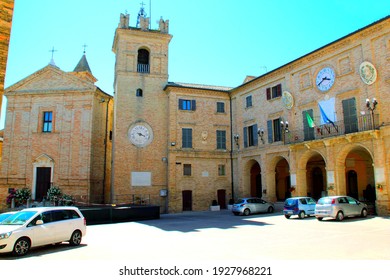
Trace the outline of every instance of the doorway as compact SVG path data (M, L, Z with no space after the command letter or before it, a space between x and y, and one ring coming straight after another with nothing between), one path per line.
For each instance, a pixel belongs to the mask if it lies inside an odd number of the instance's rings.
M35 188L36 188L35 196L35 200L40 201L46 196L51 184L51 167L37 167L36 170L36 184Z
M186 191L182 191L182 206L183 211L192 211L192 191L190 190L184 190Z
M348 195L356 199L359 199L358 190L358 179L356 171L352 170L347 172L347 185Z
M217 196L219 206L220 204L220 209L225 209L227 208L226 203L226 190L222 189L219 189L217 192Z

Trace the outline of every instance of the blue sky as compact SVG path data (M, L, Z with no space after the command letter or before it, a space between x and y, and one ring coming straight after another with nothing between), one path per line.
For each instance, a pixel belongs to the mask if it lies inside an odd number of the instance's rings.
M390 0L365 1L355 0L326 0L320 1L306 0L300 1L278 0L144 0L146 14L150 15L150 2L152 29L157 29L157 22L161 16L171 22L169 31L173 36L169 50L169 81L236 87L241 84L247 75L259 76L376 21L390 14ZM73 71L83 53L83 44L87 45L86 54L92 72L98 80L97 86L109 94L113 94L114 66L115 56L111 49L115 30L119 22L119 15L127 11L130 15L130 25L135 26L137 16L142 0L16 0L10 42L5 84L8 87L47 65L51 58L51 49L55 47L54 59L57 66L64 71ZM2 109L0 128L3 127L5 109Z

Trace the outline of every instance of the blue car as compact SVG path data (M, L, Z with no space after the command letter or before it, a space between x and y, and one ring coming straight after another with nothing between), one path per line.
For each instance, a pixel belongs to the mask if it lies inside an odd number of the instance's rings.
M309 197L293 197L285 200L283 213L284 211L284 216L288 219L293 215L297 215L301 219L305 218L307 216L314 216L315 214L316 201L313 198Z

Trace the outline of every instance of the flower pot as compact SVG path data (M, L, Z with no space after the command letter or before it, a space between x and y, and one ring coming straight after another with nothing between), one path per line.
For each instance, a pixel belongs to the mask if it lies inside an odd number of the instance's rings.
M210 206L210 211L220 211L220 206L218 205L213 205L215 206Z

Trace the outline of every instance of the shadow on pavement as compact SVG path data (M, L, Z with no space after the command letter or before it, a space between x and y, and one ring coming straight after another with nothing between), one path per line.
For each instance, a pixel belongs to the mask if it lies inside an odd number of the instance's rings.
M231 211L227 210L215 211L217 212L210 211L190 212L186 212L171 214L162 214L159 220L138 221L138 223L159 228L160 229L166 231L193 232L199 231L203 229L215 228L222 229L229 229L241 226L268 226L273 225L258 219L264 217L276 215L280 215L279 213L267 214L262 214L247 216L234 216Z

